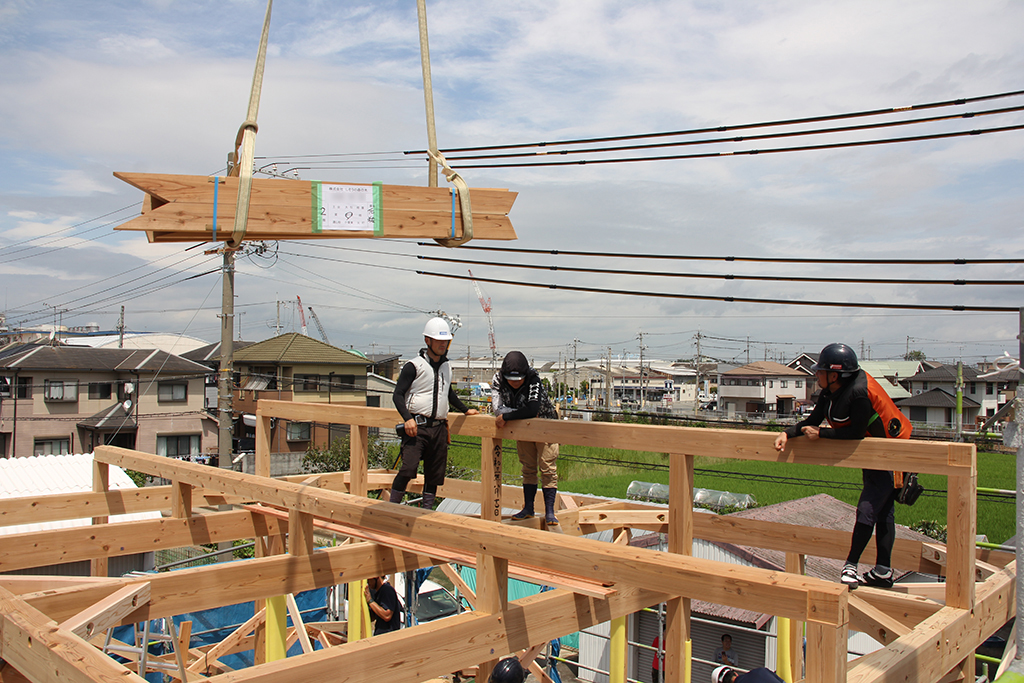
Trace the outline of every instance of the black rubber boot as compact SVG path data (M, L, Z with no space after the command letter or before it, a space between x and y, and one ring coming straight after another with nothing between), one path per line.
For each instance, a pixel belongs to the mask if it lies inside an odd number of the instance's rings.
M393 488L392 488L390 492L390 499L389 499L391 503L401 504L404 496L405 495L405 491Z
M537 489L537 484L523 484L524 505L522 510L513 515L511 519L518 520L529 519L535 517L534 506L534 502Z
M545 504L545 524L555 526L559 525L559 521L555 515L555 506L557 491L555 488L544 488L542 490Z
M421 506L423 509L432 510L436 497L436 493L432 492L424 492L421 501Z

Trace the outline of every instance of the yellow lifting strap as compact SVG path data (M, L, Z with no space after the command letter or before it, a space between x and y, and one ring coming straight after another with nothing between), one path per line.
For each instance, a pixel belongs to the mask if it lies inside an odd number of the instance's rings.
M426 16L426 0L417 0L421 61L423 76L428 138L428 153L430 157L430 165L428 183L429 187L437 187L437 166L441 166L447 180L455 186L453 191L458 196L462 227L462 237L454 238L454 207L453 210L453 235L449 238L435 238L436 242L446 247L457 247L473 239L473 226L469 186L462 177L450 167L443 155L438 150L435 129Z

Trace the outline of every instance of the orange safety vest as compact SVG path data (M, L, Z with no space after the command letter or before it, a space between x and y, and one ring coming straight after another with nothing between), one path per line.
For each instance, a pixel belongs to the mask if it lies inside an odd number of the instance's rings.
M881 418L886 438L894 438L909 439L912 431L912 426L910 421L899 409L885 391L871 375L865 372L870 400L875 411L875 415L869 420L868 425ZM870 436L866 432L865 436Z

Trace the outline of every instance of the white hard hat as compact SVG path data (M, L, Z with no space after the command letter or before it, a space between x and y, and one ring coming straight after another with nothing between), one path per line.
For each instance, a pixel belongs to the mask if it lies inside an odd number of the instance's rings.
M439 317L435 317L427 321L423 332L424 336L433 339L451 341L453 337L448 324L445 320Z
M711 679L713 683L723 683L727 674L732 673L733 669L728 666L724 665L716 668L712 673Z

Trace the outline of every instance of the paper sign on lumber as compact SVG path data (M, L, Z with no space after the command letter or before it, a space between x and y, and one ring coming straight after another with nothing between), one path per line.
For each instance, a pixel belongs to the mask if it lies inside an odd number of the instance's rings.
M448 188L271 179L253 179L245 240L270 240L385 237L392 238L461 238L463 229L459 202ZM115 172L115 176L146 193L141 215L115 229L145 231L151 242L181 242L226 241L232 237L239 178ZM515 240L516 236L508 215L517 194L506 189L481 189L470 190L474 239Z

